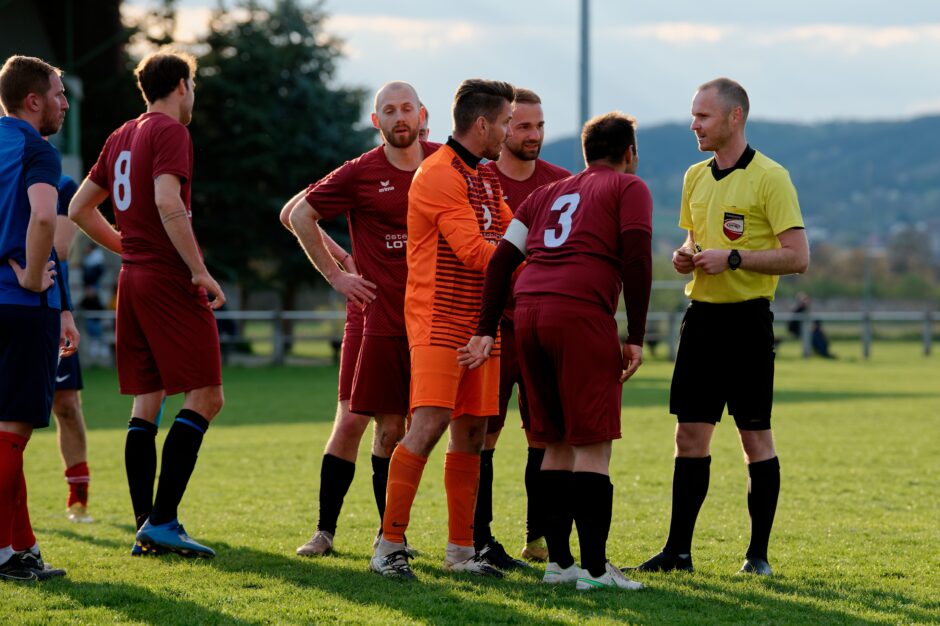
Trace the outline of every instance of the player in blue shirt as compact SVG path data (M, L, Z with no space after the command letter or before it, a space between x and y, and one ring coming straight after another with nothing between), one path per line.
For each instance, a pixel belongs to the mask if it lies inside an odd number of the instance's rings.
M68 107L59 70L35 57L11 56L0 70L0 102L9 115L0 118L0 580L26 581L66 574L43 563L29 519L22 453L34 429L48 427L57 358L74 353L79 337L59 283L53 244L61 166L58 152L42 138L59 131Z

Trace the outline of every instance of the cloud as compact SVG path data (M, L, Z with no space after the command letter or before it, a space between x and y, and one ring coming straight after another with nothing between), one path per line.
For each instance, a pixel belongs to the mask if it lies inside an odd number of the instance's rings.
M765 47L795 45L834 48L843 53L853 55L872 50L881 50L903 46L929 44L940 44L940 24L926 24L911 26L888 26L882 27L839 24L811 24L783 27L768 25L726 25L679 22L657 22L624 27L601 28L598 33L606 38L626 38L659 42L674 46L711 45L737 43L749 46L760 46Z
M680 22L662 22L622 28L603 29L604 34L616 36L623 35L633 38L649 40L654 40L665 43L678 45L703 43L712 44L720 43L733 33L734 29L730 27Z
M338 14L329 17L326 27L335 31L345 38L352 36L361 37L373 35L382 35L390 37L392 45L398 50L415 50L424 51L435 50L456 45L466 45L480 39L483 31L482 27L469 21L440 19L410 19L381 15L350 15ZM354 50L347 49L351 54Z

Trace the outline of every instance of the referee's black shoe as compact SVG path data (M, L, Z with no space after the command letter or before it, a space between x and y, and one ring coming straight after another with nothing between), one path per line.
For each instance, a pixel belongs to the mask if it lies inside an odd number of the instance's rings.
M636 567L623 568L624 572L632 571L643 572L660 572L681 571L694 572L691 556L680 556L665 552L661 552Z
M772 576L773 572L771 567L767 560L758 558L747 558L738 573L740 575L746 575L746 574L762 576Z

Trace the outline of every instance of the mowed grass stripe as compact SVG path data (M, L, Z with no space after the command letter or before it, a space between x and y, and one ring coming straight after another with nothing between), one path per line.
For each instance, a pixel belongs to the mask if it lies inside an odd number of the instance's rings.
M735 577L748 541L746 474L732 421L726 418L715 434L710 491L694 538L695 575L636 575L649 587L640 593L583 593L540 585L540 571L511 575L502 581L483 581L445 574L440 568L446 539L446 506L442 476L443 444L429 462L414 509L409 539L423 554L412 564L421 581L416 587L381 579L366 570L378 521L372 496L368 438L362 445L357 474L340 519L335 556L317 560L301 559L292 553L315 529L320 460L335 409L336 368L270 368L225 370L227 406L210 429L180 515L189 532L220 552L213 562L195 562L177 558L131 559L132 519L123 468L123 443L130 401L119 396L112 370L86 371L85 408L88 417L93 525L74 525L64 520L65 487L53 429L37 432L26 452L32 519L47 560L70 571L68 578L37 585L0 585L0 623L45 624L485 623L854 624L937 623L940 619L937 546L940 511L940 358L923 358L916 343L877 343L871 362L850 357L858 345L838 343L833 350L849 357L834 361L798 359L795 346L785 344L778 359L775 428L783 475L781 499L771 545L771 561L778 575L769 581ZM618 565L635 564L657 551L665 540L670 499L674 420L666 413L671 363L651 358L624 390L624 438L616 443L611 471L616 493L608 556ZM495 535L516 553L523 541L525 441L515 413L510 416L495 455ZM171 398L159 437L161 444L181 399Z

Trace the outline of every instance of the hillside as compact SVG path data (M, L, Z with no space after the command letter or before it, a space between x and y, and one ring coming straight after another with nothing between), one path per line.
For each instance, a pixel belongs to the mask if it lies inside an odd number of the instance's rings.
M748 123L748 138L751 145L787 167L796 186L811 238L843 244L884 241L887 235L904 226L927 228L938 238L940 224L940 116L928 116L905 121L883 122L834 122L808 125L758 121ZM664 238L681 237L676 225L683 173L690 164L707 157L696 150L692 133L684 123L639 128L640 174L650 185L655 201L654 220L659 234ZM542 157L577 172L583 167L575 138L568 137L545 145Z

